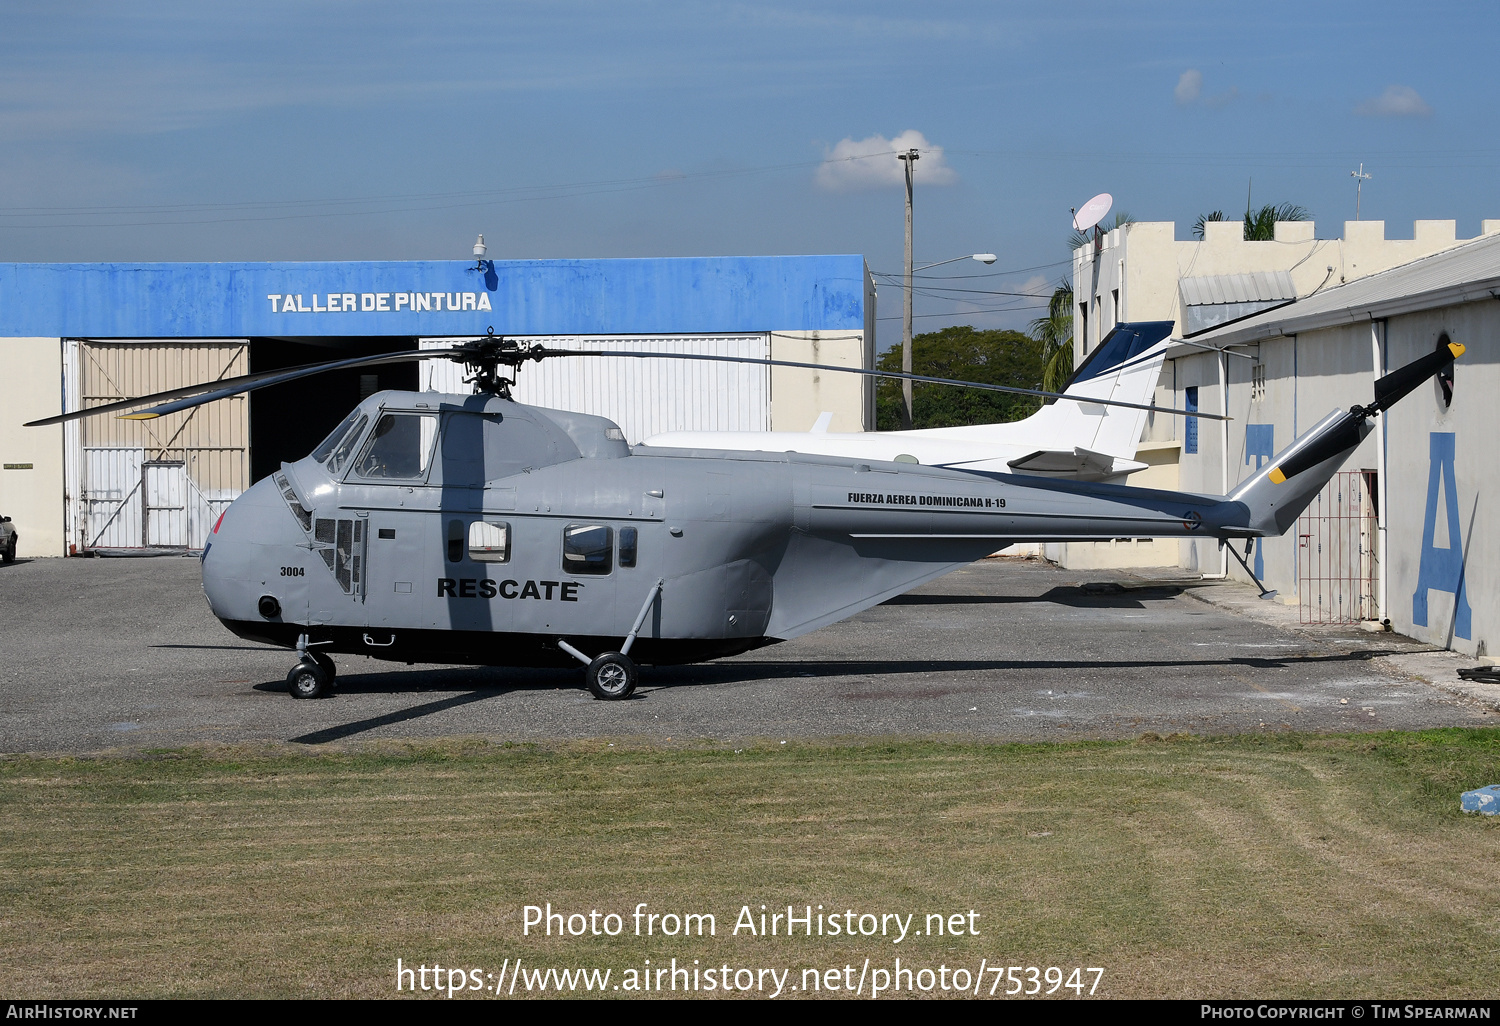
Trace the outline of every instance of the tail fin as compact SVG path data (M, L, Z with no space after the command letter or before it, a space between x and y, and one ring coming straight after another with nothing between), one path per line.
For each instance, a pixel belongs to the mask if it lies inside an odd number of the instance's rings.
M1148 406L1158 382L1167 347L1162 343L1172 331L1174 321L1119 323L1074 373L1063 393L1069 398L1056 400L1024 420L1009 423L923 430L921 435L959 440L1025 444L1035 448L1046 447L1079 448L1126 459L1134 458L1148 411L1089 403L1088 399L1109 399Z

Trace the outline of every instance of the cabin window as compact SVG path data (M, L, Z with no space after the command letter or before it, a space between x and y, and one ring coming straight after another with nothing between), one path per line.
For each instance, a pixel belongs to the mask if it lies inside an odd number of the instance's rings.
M328 458L327 467L331 475L339 472L362 435L369 419L361 414L355 426L342 436L342 440L337 442L336 448L332 448L331 454ZM334 438L338 434L337 430L330 438Z
M446 553L448 562L457 563L463 561L465 532L464 521L455 519L448 521Z
M563 567L566 572L581 575L607 575L612 571L613 529L602 525L569 525L564 528L563 541Z
M380 418L354 466L355 473L362 478L385 480L413 480L425 478L430 460L435 429L435 418L430 415L410 413L385 413Z
M470 525L468 535L469 558L476 561L502 563L509 561L509 549L510 529L508 524L476 521Z
M620 529L619 538L618 565L622 568L632 568L636 566L638 529L634 527L624 527Z

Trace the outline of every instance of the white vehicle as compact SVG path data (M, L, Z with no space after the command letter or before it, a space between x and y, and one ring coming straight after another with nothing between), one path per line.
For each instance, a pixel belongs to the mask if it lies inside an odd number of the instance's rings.
M831 414L824 413L810 432L672 431L645 438L647 447L792 452L910 463L960 470L1022 474L1087 481L1112 481L1148 466L1134 459L1164 359L1173 321L1119 323L1077 370L1059 399L1022 420L1008 423L888 432L828 433Z

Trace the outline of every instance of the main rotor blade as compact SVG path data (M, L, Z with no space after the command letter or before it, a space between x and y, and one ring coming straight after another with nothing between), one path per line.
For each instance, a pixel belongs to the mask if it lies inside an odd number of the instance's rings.
M26 423L27 427L52 425L69 422L96 415L139 407L168 400L178 400L132 415L126 414L124 419L150 419L252 390L334 370L399 363L439 356L452 356L452 350L427 350L380 354L250 374L187 386L74 411Z
M1404 366L1377 380L1374 387L1375 395L1374 403L1367 409L1384 411L1412 391L1428 378L1442 370L1465 352L1463 344L1450 342L1448 345Z
M122 419L152 419L260 388L275 385L326 372L431 359L460 359L469 355L481 360L486 355L462 343L447 348L409 351L351 358L274 371L261 372L169 390L74 411L26 423L28 427L65 423L96 415L150 406L138 412L122 414ZM1118 400L1074 396L1049 391L896 372L792 361L705 354L596 350L548 349L539 345L506 353L498 362L510 364L559 356L581 356L647 359L680 359L841 372L1057 399L1220 421L1233 419L1226 416L1132 403Z
M1068 400L1088 404L1122 407L1150 412L1221 421L1233 420L1227 416L1132 403L1118 400L1093 398L1041 390L888 371L791 361L706 354L589 350L542 350L540 356L592 356L648 359L661 358L776 366L850 373L927 383L943 384L977 389Z

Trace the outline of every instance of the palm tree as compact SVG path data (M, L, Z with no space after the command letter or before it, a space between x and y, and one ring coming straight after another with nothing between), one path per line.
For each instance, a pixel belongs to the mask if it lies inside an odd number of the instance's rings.
M1193 227L1193 234L1196 239L1203 240L1205 232L1205 223L1210 222L1221 222L1226 220L1222 210L1216 210L1208 214L1199 216Z
M1266 205L1254 212L1248 210L1244 216L1243 239L1247 241L1274 241L1274 224L1279 221L1304 221L1310 219L1309 211L1304 207L1289 202L1278 205ZM1198 217L1193 229L1194 237L1201 240L1204 236L1206 222L1220 222L1227 219L1221 210L1216 210L1211 213Z
M1274 224L1279 221L1304 221L1310 219L1307 209L1299 205L1284 203L1278 206L1267 204L1254 213L1247 211L1244 223L1244 241L1274 241Z
M1042 386L1044 390L1055 392L1062 390L1073 370L1073 288L1069 279L1063 278L1055 289L1049 301L1048 314L1032 321L1029 332L1032 338L1041 344L1044 365Z

